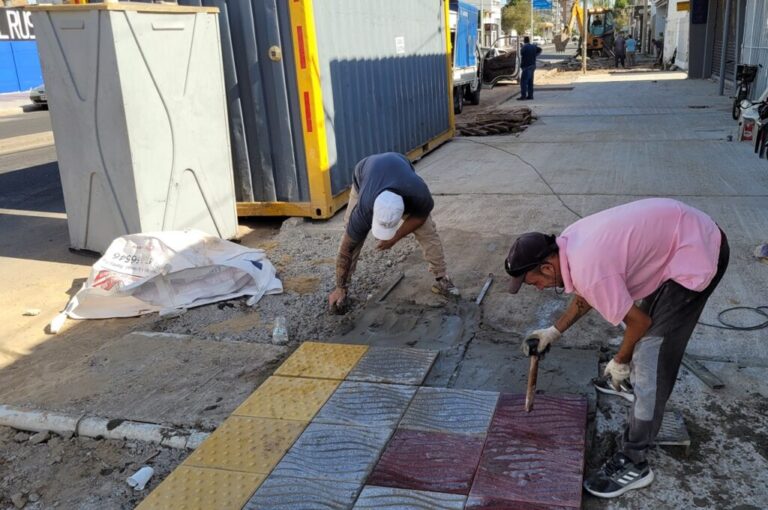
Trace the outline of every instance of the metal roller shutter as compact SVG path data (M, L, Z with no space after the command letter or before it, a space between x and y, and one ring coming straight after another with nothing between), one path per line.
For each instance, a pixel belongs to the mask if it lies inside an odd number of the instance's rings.
M713 45L712 64L712 75L719 78L721 61L723 44L723 32L725 12L725 1L731 1L732 3L728 21L728 39L726 47L726 57L725 78L728 80L734 80L734 74L735 68L734 64L736 53L736 6L734 0L718 0L716 10L715 36Z

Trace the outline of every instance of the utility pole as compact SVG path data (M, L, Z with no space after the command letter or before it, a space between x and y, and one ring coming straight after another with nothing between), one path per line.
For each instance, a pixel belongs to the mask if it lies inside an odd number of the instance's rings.
M582 74L587 74L587 60L588 32L588 0L584 0L584 6L582 12L582 25L581 29L582 33Z
M484 32L484 24L485 26L484 19L485 15L484 8L484 0L481 0L480 19L480 36L481 46L485 45Z
M534 32L534 14L533 16L534 8L534 0L531 0L531 16L530 20L531 26L531 39L533 38Z
M648 19L649 9L648 0L644 0L644 8L642 22L642 45L645 53L649 55L650 49L650 40L648 28Z

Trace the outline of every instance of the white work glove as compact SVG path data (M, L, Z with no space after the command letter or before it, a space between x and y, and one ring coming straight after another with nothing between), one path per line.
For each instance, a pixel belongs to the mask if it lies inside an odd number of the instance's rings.
M630 378L630 365L622 363L616 362L615 359L611 359L604 369L604 376L610 376L612 380L612 383L615 389L619 389L622 381Z
M538 345L535 351L539 354L543 354L547 352L551 343L560 338L561 334L554 325L545 329L536 330L530 333L522 343L521 347L524 354L527 356L531 356L530 348L528 344L528 339L538 339Z

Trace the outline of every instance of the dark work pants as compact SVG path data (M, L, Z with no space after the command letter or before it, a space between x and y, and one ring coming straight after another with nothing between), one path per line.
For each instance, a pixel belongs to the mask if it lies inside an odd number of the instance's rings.
M721 232L721 243L717 271L710 284L700 292L692 291L670 280L663 283L659 289L645 299L639 307L652 318L652 326L643 338L636 344L631 363L631 381L634 387L635 399L621 445L621 451L636 463L645 461L647 449L653 442L660 428L666 404L673 389L687 344L709 297L717 286L727 268L729 259L729 246L725 234Z
M524 98L533 99L534 79L535 65L529 66L522 69L520 81L521 89L521 97Z
M623 69L625 66L625 54L623 53L616 53L615 56L615 67L618 68L620 63Z

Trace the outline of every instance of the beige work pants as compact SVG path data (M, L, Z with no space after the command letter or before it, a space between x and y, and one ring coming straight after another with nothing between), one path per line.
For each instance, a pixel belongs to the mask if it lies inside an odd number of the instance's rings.
M446 266L443 248L442 244L436 229L436 226L430 214L422 226L412 233L421 247L424 259L429 263L429 270L436 278L440 278L446 275ZM347 207L344 218L344 224L345 230L351 214L358 201L358 194L353 185L352 187ZM351 271L354 272L359 254L364 240L353 255L353 259Z

